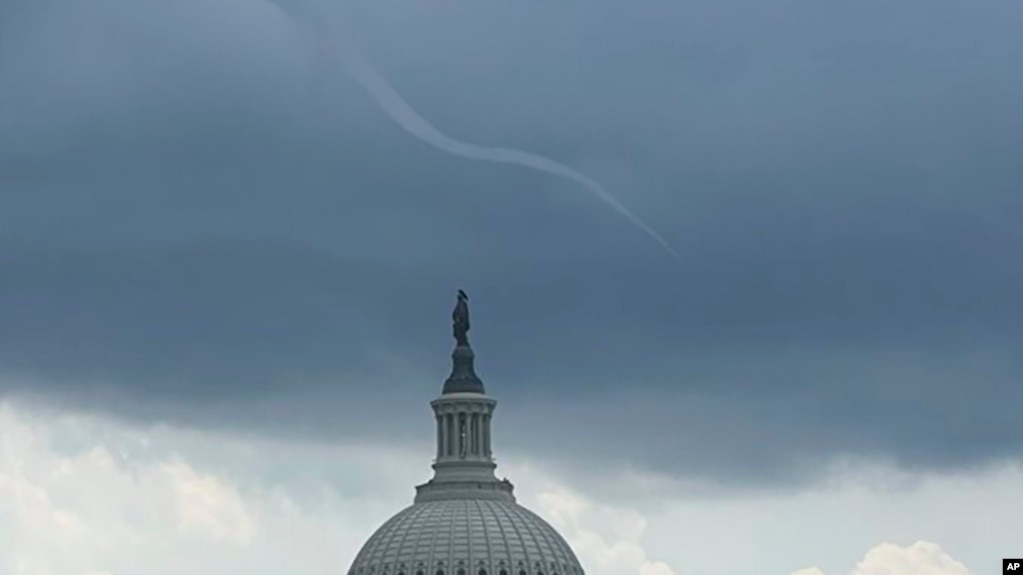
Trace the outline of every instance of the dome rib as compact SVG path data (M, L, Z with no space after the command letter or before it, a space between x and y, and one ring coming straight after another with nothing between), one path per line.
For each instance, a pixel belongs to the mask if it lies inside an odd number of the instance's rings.
M464 517L465 521L465 526L467 537L467 546L468 550L467 557L468 572L471 573L473 562L473 554L475 546L473 544L473 527L472 514L467 512ZM474 501L468 506L471 507L478 502ZM481 514L477 510L476 516L481 518ZM485 530L485 525L480 527Z
M504 544L506 551L509 563L508 568L513 570L512 559L513 553L512 553L507 533L505 531L505 525L501 522L497 523L498 528L501 533L501 538Z
M540 541L537 537L537 533L534 531L527 531L537 549L538 556L538 561L541 566L545 565L544 549L545 545L542 545ZM543 523L537 523L537 527L542 530L543 528ZM534 560L534 566L537 562L537 560Z
M483 535L486 547L489 551L492 549L491 539L490 538L489 531L484 524ZM490 571L493 570L492 564L488 570L488 574L490 574ZM478 572L474 573L470 572L470 575L479 575ZM471 563L473 570L476 563ZM479 507L479 502L476 502L477 507Z
M525 543L525 539L522 535L521 531L517 522L508 514L506 510L502 510L504 512L509 524L514 532L515 536L518 540L520 545L524 551L523 556L519 559L523 561L527 569L530 567L528 548ZM515 567L514 560L511 566Z
M395 558L395 573L401 575L408 567L403 568L400 566L403 562L404 557L400 552L408 547L406 544L413 529L404 529L401 535L400 541L396 536L391 538L392 542L397 542L397 549L394 554ZM403 575L409 575L411 574L405 573Z
M564 575L570 575L571 561L569 557L561 556L563 557L554 557L554 564L560 566L558 570ZM547 530L550 538L564 542L565 547L569 547L560 534L548 523L542 522L541 526ZM526 512L533 513L527 509L526 509Z
M431 525L427 528L420 528L420 536L430 532L430 542L429 553L426 564L426 575L432 575L432 569L436 566L435 551L437 547L436 543L438 536L439 530L434 526L432 521L428 521ZM415 509L414 505L411 509ZM432 520L434 517L430 517Z
M448 533L448 557L450 560L450 564L448 567L451 571L451 573L444 572L448 575L454 575L454 563L455 559L454 544L454 534L455 530L454 528L455 524L458 520L457 516L452 509L451 514L451 529Z

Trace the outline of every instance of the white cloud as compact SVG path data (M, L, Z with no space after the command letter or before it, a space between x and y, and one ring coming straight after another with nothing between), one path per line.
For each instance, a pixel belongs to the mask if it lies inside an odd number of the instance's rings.
M1005 510L1023 508L1023 466L1007 463L951 474L923 474L899 471L878 462L848 461L837 467L835 481L796 490L736 494L720 493L689 495L680 491L639 508L649 523L645 540L647 552L670 563L677 571L693 575L720 573L793 573L798 567L817 566L823 574L846 573L864 557L864 551L886 541L906 545L919 540L938 542L946 553L975 573L998 572L1001 556L1010 556L1019 544L1019 520Z
M545 490L538 497L537 511L544 515L566 539L576 552L590 575L676 575L666 563L649 560L642 544L642 538L647 525L645 518L636 511L603 505L587 500L563 487Z
M413 485L428 476L429 446L420 453L391 448L287 444L162 427L138 428L94 417L25 409L8 403L0 408L0 427L4 440L0 458L0 499L14 512L0 514L0 572L33 575L216 573L342 572L365 538L391 514L410 502ZM520 490L520 497L557 526L571 543L592 575L676 575L668 564L649 560L641 544L647 521L636 511L597 504L554 482L543 471L527 465L509 468L519 484L548 487L541 491ZM1 537L5 530L17 534L11 538Z
M919 541L907 547L901 547L888 543L881 544L870 551L859 565L852 571L851 575L900 575L911 573L918 575L972 575L966 567L946 554L936 543Z
M414 485L428 478L431 443L411 447L295 443L161 426L129 425L110 420L0 402L0 575L220 575L224 573L333 575L343 573L364 540L386 519L411 501ZM570 485L544 467L507 452L500 471L516 482L518 499L550 521L573 546L590 575L712 575L747 572L805 575L970 575L995 569L999 554L1012 554L1013 518L1000 511L1020 503L1021 470L1006 468L973 476L926 478L916 481L854 481L786 494L704 497L666 496L653 508L645 497L608 504L585 494L585 485ZM622 482L620 491L643 493L645 484L608 472L596 480ZM921 538L941 542L944 548L921 542L902 547L877 541L911 542ZM874 470L865 475L887 477L886 472ZM798 565L819 565L793 572Z
M251 542L256 525L254 519L237 491L221 479L211 475L200 474L179 458L160 465L159 472L167 478L175 498L179 528L182 532L209 538L215 541L228 540L243 544Z
M953 559L936 544L924 541L918 541L910 545L903 547L889 543L883 543L871 549L857 566L848 575L973 575L963 564ZM809 568L793 572L792 575L826 575L820 568Z
M371 506L333 494L306 492L306 499L266 478L242 488L226 474L199 468L188 456L175 454L172 445L194 449L186 432L139 430L88 417L31 413L7 404L0 407L0 573L23 575L221 574L226 572L269 573L291 572L337 573L368 531L361 520L377 520ZM246 455L231 438L205 435L206 455L197 459L227 459ZM339 516L346 510L355 511L350 521ZM272 454L273 445L260 445Z

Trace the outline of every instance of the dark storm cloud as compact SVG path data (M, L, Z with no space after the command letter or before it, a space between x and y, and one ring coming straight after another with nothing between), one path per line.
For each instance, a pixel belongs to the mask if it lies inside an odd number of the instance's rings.
M470 292L481 374L502 402L503 442L551 455L576 450L579 465L609 456L662 471L751 480L785 479L829 453L891 456L910 466L961 467L1023 451L1023 423L1009 411L1019 401L1022 268L1019 263L1023 130L1019 4L754 2L527 4L370 2L343 4L325 12L345 20L369 56L420 112L456 138L541 152L590 173L679 248L682 266L584 190L546 176L448 157L403 133L271 5L256 2L193 0L171 3L108 0L85 5L57 1L5 4L0 9L0 363L9 391L56 397L133 416L326 435L421 433L430 427L423 402L438 390L447 368L449 307L455 287ZM365 408L403 394L386 419Z

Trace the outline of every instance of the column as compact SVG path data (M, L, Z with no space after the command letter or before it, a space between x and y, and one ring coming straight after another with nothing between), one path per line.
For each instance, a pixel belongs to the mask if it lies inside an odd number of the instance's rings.
M468 433L468 427L467 414L463 412L458 414L458 457L463 458L468 454L468 442L469 438Z
M443 425L442 416L439 414L436 415L437 429L437 453L436 455L438 459L443 456L444 439L443 436Z
M470 413L470 451L472 455L478 455L479 442L478 441L478 413Z
M484 455L489 458L492 454L491 447L491 417L489 413L483 415L483 428L484 450Z
M478 421L478 452L481 457L485 454L484 439L484 434L483 427L484 429L483 414L481 413L477 415Z
M483 416L480 412L475 415L476 424L476 435L477 455L482 457L485 453L484 449L483 432Z
M455 437L454 422L453 414L446 414L447 428L446 439L447 455L450 456L454 454L454 441Z
M484 455L483 432L483 417L481 413L477 413L475 417L477 422L477 453L480 457Z

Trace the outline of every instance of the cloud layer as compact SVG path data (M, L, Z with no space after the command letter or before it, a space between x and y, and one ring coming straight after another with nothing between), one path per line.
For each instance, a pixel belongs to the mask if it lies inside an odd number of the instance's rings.
M420 399L435 394L447 369L447 312L456 287L472 294L481 373L504 404L523 448L561 457L581 475L605 461L651 473L751 487L807 484L820 461L838 455L890 458L909 469L964 470L1023 454L1023 427L1013 408L1021 397L1020 228L1021 79L1020 3L1004 0L975 9L950 0L831 7L795 0L769 8L752 1L628 4L602 0L581 5L346 2L325 13L347 24L367 55L420 114L461 139L537 151L592 175L677 246L685 265L673 265L645 238L575 185L513 169L465 162L424 146L391 125L366 94L267 3L191 0L171 3L104 0L83 8L42 0L5 6L0 21L0 362L5 396L32 394L121 416L310 437L367 441L417 435ZM410 398L387 420L365 409L397 394ZM568 424L561 399L571 397L576 415Z
M371 532L411 500L414 485L427 479L430 445L332 445L192 430L162 425L131 425L109 419L6 402L0 409L0 570L17 575L173 574L187 572L201 575L243 571L257 575L290 572L324 574L342 572ZM768 573L876 575L972 575L997 567L996 560L1015 544L1012 517L991 513L1017 504L1020 469L955 480L922 476L908 482L874 466L840 472L832 489L808 494L704 498L678 493L649 502L612 503L593 495L596 485L559 476L551 466L509 453L498 471L516 482L519 501L542 515L566 537L591 575L718 575L758 565ZM617 480L636 493L646 488L641 482ZM796 570L797 566L817 563L829 567ZM974 562L969 570L952 557Z
M310 448L339 459L328 467L344 475L316 474L317 457L304 445L281 446L268 441L248 441L171 429L140 429L87 417L28 411L7 403L0 408L0 431L4 440L0 454L0 556L0 569L13 575L67 575L101 573L181 573L214 574L241 570L256 574L288 572L327 573L342 572L368 534L388 516L408 503L390 491L410 495L415 470L427 469L421 458L395 459L405 452L386 449ZM644 519L634 512L595 505L568 491L561 489L539 494L537 510L561 527L593 574L673 575L667 564L647 561L641 542ZM408 482L399 490L389 489L374 477L395 475ZM623 524L624 530L602 533L608 525ZM306 468L287 469L290 463ZM220 469L209 463L220 459Z

